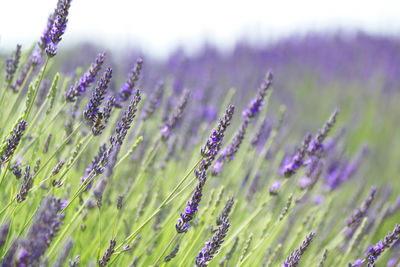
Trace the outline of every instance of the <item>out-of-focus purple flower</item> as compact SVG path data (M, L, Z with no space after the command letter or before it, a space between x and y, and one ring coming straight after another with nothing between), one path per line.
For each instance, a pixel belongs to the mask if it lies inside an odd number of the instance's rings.
M272 83L273 76L271 72L268 72L265 79L259 88L258 93L255 99L251 100L248 108L243 111L243 120L238 130L235 135L233 140L221 153L221 155L217 161L218 164L217 167L213 167L212 175L218 175L222 167L224 162L228 162L234 159L235 156L245 136L248 125L253 117L257 115L263 104L264 99L266 94Z
M297 152L289 164L285 166L284 174L286 178L290 177L295 174L300 167L304 165L304 161L306 154L308 148L311 141L311 134L307 133L303 141L302 145L298 150Z
M73 240L71 239L69 239L64 247L64 248L61 252L58 259L52 266L53 267L62 267L66 265L66 261L69 254L72 248L73 244Z
M183 113L183 111L187 103L189 94L189 90L185 89L180 99L178 104L170 115L166 124L162 127L161 132L161 141L166 142L169 138L171 134L171 130L175 127L178 121L181 117Z
M213 236L211 240L209 239L206 243L205 241L205 245L196 258L195 261L196 266L202 267L206 267L208 264L214 257L220 248L222 244L223 243L230 226L229 219L225 218L222 222L215 234Z
M3 223L0 229L0 248L1 250L4 245L6 241L9 231L10 223L8 222L4 222L6 223Z
M303 177L299 179L299 181L298 186L302 189L304 190L305 189L309 187L312 183L312 182L311 178L307 177Z
M14 76L15 73L18 67L21 54L21 46L22 45L18 44L14 53L13 57L9 58L6 60L5 73L5 80L8 86L12 83Z
M279 192L281 187L281 183L280 182L276 180L276 182L275 180L269 188L269 193L272 195L277 195Z
M138 58L134 67L131 72L129 77L124 84L120 90L116 103L116 107L121 108L123 102L127 101L130 97L132 93L139 78L141 71L143 63L143 59L142 58Z
M317 206L318 205L322 203L323 203L324 199L325 199L324 196L320 195L317 195L316 197L315 195L314 202Z
M265 80L264 80L259 89L256 98L252 100L251 101L247 109L244 110L242 114L243 118L244 121L249 120L257 115L259 111L263 105L265 96L272 83L273 76L272 72L267 72Z
M101 118L98 118L100 106L101 105L105 95L107 91L108 85L112 77L112 70L111 68L107 68L103 76L98 83L96 87L92 92L92 96L89 101L84 112L84 116L90 125L95 125L98 119L102 120L102 116L101 114Z
M95 63L92 64L87 72L83 74L83 76L79 79L80 80L73 85L65 94L66 101L71 102L75 102L76 98L83 94L90 85L94 82L96 77L102 66L105 59L105 52L98 54Z
M362 266L363 262L361 259L356 259L358 260L355 260L353 264L349 264L350 267Z
M321 153L320 149L321 150L323 150L323 143L326 137L336 122L336 119L339 112L340 111L336 108L328 120L324 125L323 128L318 131L318 133L311 142L308 150L307 153L311 156L315 155L317 153Z
M346 220L346 223L348 227L352 227L359 224L362 218L364 217L375 197L376 189L375 187L372 187L366 199L362 202L361 206L354 210L351 216L351 217Z
M43 199L38 209L35 214L31 227L25 239L20 241L20 245L17 262L17 266L38 266L42 256L43 256L60 229L63 223L64 215L61 211L61 200L50 196Z
M301 257L307 249L311 243L313 238L315 235L315 233L311 232L306 237L302 244L301 244L299 248L295 249L295 251L288 256L284 262L283 261L282 267L291 267L298 266L299 260L300 262Z
M142 116L142 120L144 120L144 121L150 118L154 113L159 106L161 102L164 92L164 83L163 81L159 81L156 85L154 91L151 96L149 100L148 105L145 107L144 112Z
M36 67L36 66L40 64L41 56L40 51L39 49L35 49L32 53L28 61L19 73L18 77L15 82L13 86L10 86L14 92L18 92L28 75L29 71L34 71Z
M5 146L4 146L2 151L0 151L0 165L8 162L14 153L14 152L18 146L23 135L26 127L27 125L26 121L22 120L21 120L13 130L13 131L10 138L8 139L7 140Z

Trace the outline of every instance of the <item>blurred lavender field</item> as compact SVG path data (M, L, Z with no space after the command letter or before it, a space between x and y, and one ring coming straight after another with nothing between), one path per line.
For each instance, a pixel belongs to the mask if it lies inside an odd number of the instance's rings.
M400 166L400 38L361 34L312 34L281 39L273 43L252 45L242 41L231 51L220 50L210 45L188 56L183 49L178 49L163 61L133 48L115 51L94 43L64 48L61 40L66 28L71 0L59 0L41 37L30 47L17 46L13 52L1 51L0 104L0 259L1 267L55 266L264 266L326 266L400 266L400 184L398 180Z

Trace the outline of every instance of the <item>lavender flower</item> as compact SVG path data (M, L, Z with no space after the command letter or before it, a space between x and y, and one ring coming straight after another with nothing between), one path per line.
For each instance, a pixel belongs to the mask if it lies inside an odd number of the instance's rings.
M233 140L221 153L221 155L213 167L212 175L219 175L224 162L228 162L234 159L235 156L245 136L248 125L253 117L257 115L263 104L264 99L267 91L270 87L272 83L273 76L271 72L266 73L266 78L261 85L258 91L256 98L251 101L248 108L243 111L243 120L238 130L235 135Z
M83 94L90 85L94 82L96 77L102 66L105 59L105 54L104 52L97 55L95 63L92 64L87 72L83 74L83 75L79 80L79 81L74 84L65 94L66 101L71 102L77 101L76 100L76 98Z
M91 129L93 134L96 136L96 135L100 135L105 128L111 115L112 110L114 106L115 100L116 99L112 96L109 96L106 102L102 112L101 111L101 116L99 116L100 114L99 112L96 121L93 125Z
M128 108L125 112L124 115L120 121L119 121L115 131L115 137L112 142L112 144L117 143L121 146L127 134L127 132L131 126L132 122L136 115L137 107L141 99L140 91L138 90L137 90L135 95L132 99Z
M24 178L19 191L16 196L17 202L19 203L23 202L26 198L28 194L28 193L31 188L33 184L33 178L31 173L30 172L30 167L29 165L25 167L24 174Z
M14 153L19 144L20 141L24 133L25 129L27 125L26 121L22 120L21 120L13 130L11 137L7 140L5 145L0 153L0 164L3 164L8 162Z
M234 105L229 105L224 114L224 118L219 120L217 127L211 131L209 138L206 143L201 149L201 154L203 158L199 165L198 170L207 170L212 163L220 149L226 128L229 126L234 112Z
M317 135L314 138L310 144L310 146L307 152L310 156L314 156L317 152L321 153L321 151L319 151L323 149L323 142L333 126L335 125L337 114L338 116L339 110L335 109L333 113L331 115L328 121L324 124L323 128L319 130Z
M234 197L232 196L233 197L229 198L227 202L222 211L217 218L216 221L217 226L220 226L226 218L228 218L229 215L232 209L234 202Z
M108 86L109 83L112 77L112 70L111 68L107 68L103 76L99 82L98 81L97 87L93 90L91 99L89 101L84 112L84 116L85 118L89 123L91 125L95 124L98 116L99 110L100 105L101 105L107 90Z
M112 254L113 254L116 243L116 241L114 237L111 241L110 239L110 243L107 249L104 253L102 259L99 260L99 265L104 267L104 266L108 265L107 264L110 260Z
M354 210L351 217L346 220L346 223L348 227L352 227L359 224L361 220L366 214L371 204L374 199L376 191L376 189L374 186L370 191L366 199L362 202L361 206Z
M21 70L13 86L10 86L14 92L18 92L18 91L26 79L29 72L31 70L33 71L40 62L41 58L40 51L41 50L35 49L32 53L30 57L25 65Z
M53 177L57 175L62 168L64 166L65 162L66 161L62 160L57 163L57 165L53 168L52 175L53 179L52 181L52 185L56 187L61 187L62 185L62 184L61 180L58 180L58 181Z
M306 136L303 141L302 145L298 150L298 151L293 158L291 162L287 165L285 167L284 173L285 177L290 177L296 173L296 172L300 167L304 165L304 159L306 155L307 150L311 141L311 134L307 133Z
M381 240L374 246L368 249L367 254L368 267L374 267L377 259L386 249L391 247L393 243L394 243L399 240L400 240L400 225L396 225L392 232L390 232L385 236L383 240Z
M4 222L6 223L3 223L0 229L0 250L1 250L5 243L6 242L9 231L10 223L8 222Z
M61 211L61 200L50 196L43 199L38 209L35 214L31 227L26 238L20 242L20 245L17 262L17 266L38 266L42 256L43 256L60 229L63 223L64 215Z
M89 173L90 175L100 163L102 156L106 153L107 149L107 146L104 142L104 144L100 146L98 152L94 158L93 159L91 163L86 169L86 176L81 178L81 182L86 182L90 180L89 185L88 183L88 188L91 188L92 184L92 180L90 179L93 177L89 177Z
M272 83L273 76L272 72L268 72L265 79L258 90L258 94L257 94L256 98L251 101L247 109L245 109L242 113L243 119L244 121L248 121L257 115L262 106L263 106L264 102L263 103L266 94Z
M177 233L185 233L190 227L189 222L193 219L195 215L198 210L198 207L202 197L202 192L204 185L206 181L206 174L204 170L203 171L195 173L197 178L198 178L199 182L191 198L187 203L187 205L183 213L180 214L181 219L180 217L176 225L175 224Z
M21 54L21 45L17 44L16 49L12 58L8 58L6 61L5 80L8 86L10 85L14 77L14 75L18 67Z
M19 168L19 164L17 163L15 163L11 168L12 173L14 174L17 180L21 178L22 174L21 168Z
M127 101L130 97L139 78L139 76L141 72L143 62L142 58L138 58L136 62L136 64L132 70L130 75L120 90L116 104L116 107L122 108L122 102L123 102Z
M208 265L208 264L214 257L220 248L228 231L230 226L229 219L225 218L221 225L218 229L216 233L214 235L211 240L208 240L203 248L199 253L198 257L196 257L195 262L196 265L200 267L204 267Z
M145 107L144 112L142 116L142 120L146 121L148 119L152 116L160 104L164 91L164 83L163 81L159 81L156 85L155 89L151 97L147 106Z
M277 195L281 187L281 183L280 182L276 180L276 181L273 182L269 189L269 193L272 195Z
M50 133L47 137L43 146L42 152L44 153L44 154L48 152L48 149L52 138L52 134Z
M234 110L234 106L230 105L225 112L224 118L220 120L216 128L212 130L209 138L206 143L201 149L201 153L203 158L197 168L194 172L199 182L191 198L187 203L184 213L181 213L180 218L175 226L178 233L183 233L187 231L190 227L189 223L194 217L198 209L198 206L201 200L203 187L206 181L206 172L208 168L212 163L216 155L220 149L221 145L226 129L230 124L233 114Z
M306 236L306 238L300 246L299 248L289 255L282 265L282 267L291 267L298 266L299 260L300 262L301 257L307 249L312 241L312 240L316 233L310 232L310 234Z
M232 256L236 249L238 245L239 241L239 237L237 236L236 235L235 241L233 245L229 251L219 263L220 266L227 266L229 265L225 265L229 260L230 258L231 260Z
M57 4L57 7L54 13L54 19L52 27L49 34L48 35L50 39L51 42L47 42L46 52L49 57L53 57L57 52L57 46L58 44L61 40L61 38L65 31L68 20L67 18L68 16L71 0L59 0Z
M177 244L171 252L164 258L164 262L168 262L170 261L174 258L175 258L179 250L179 244Z
M50 42L51 42L50 37L50 33L52 29L54 23L55 15L56 17L55 13L53 13L49 15L47 22L47 24L40 38L40 41L37 43L43 52L47 47Z
M185 89L180 99L178 104L175 108L173 112L169 117L168 120L161 130L161 141L166 142L169 138L171 134L171 130L175 127L178 121L182 115L185 107L186 106L189 94L189 90Z
M64 248L61 252L58 259L52 266L53 267L61 267L65 266L68 255L72 249L73 241L72 239L69 239L66 244Z

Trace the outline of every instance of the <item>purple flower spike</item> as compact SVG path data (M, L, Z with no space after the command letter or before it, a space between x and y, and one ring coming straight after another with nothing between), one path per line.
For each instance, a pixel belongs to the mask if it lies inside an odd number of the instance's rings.
M116 99L112 96L109 96L101 114L103 115L99 116L98 116L96 121L92 127L92 132L96 137L96 135L100 135L105 128L111 115L111 112L114 106L115 100Z
M5 145L3 149L0 153L0 165L8 162L14 153L14 152L18 146L21 139L24 133L27 123L23 120L22 119L14 129L11 135L11 137L7 140Z
M314 138L310 144L309 148L307 152L310 156L314 156L317 153L321 153L321 150L323 150L323 142L330 131L336 122L337 114L338 116L339 110L335 109L333 113L331 115L329 119L324 125L322 129L320 129L318 133Z
M251 101L250 104L247 109L245 109L242 113L243 119L244 121L249 120L256 116L263 105L265 96L272 83L273 76L272 72L268 72L265 79L261 85L258 91L256 98Z
M278 181L274 181L270 187L269 189L269 193L272 195L277 195L279 192L281 187L281 183Z
M27 235L27 238L21 241L18 255L17 264L14 266L39 266L42 257L50 246L53 239L55 238L63 223L64 215L61 211L61 200L51 197L47 197L41 201L41 204L36 212L30 229Z
M122 103L128 100L130 97L132 93L139 78L142 68L143 63L143 59L142 58L138 58L136 62L136 64L132 70L130 75L128 79L127 79L125 83L120 90L117 101L116 105L118 108L122 108Z
M284 175L288 178L295 174L300 167L304 165L304 159L306 155L307 150L311 141L311 134L308 133L304 139L302 145L298 150L298 151L295 155L292 160L289 164L285 166Z
M206 144L202 147L201 152L203 158L197 168L194 172L199 181L197 186L191 198L187 203L187 207L185 208L184 213L181 213L181 217L176 225L176 229L178 233L185 233L190 227L189 223L193 218L197 212L197 208L201 200L203 187L206 181L206 172L209 167L220 149L221 145L226 129L230 124L233 114L234 110L234 106L230 105L225 112L223 119L220 120L216 128L212 130L211 134Z
M368 267L375 267L375 263L378 258L386 249L390 248L393 244L399 240L400 240L400 225L396 225L392 232L390 232L381 240L374 246L368 249L366 257L368 262Z
M54 57L57 52L57 46L58 44L61 40L61 38L65 31L68 20L67 18L68 16L70 5L72 0L59 0L57 4L57 7L54 14L54 20L50 31L48 35L50 39L51 40L47 43L46 52L49 57Z
M185 233L190 227L189 222L194 218L195 214L198 210L198 207L202 197L202 193L203 187L206 181L206 176L205 171L201 171L203 172L196 172L196 175L199 180L199 182L191 198L187 203L187 205L184 211L184 213L181 213L180 217L181 217L176 225L176 231L179 233Z
M65 94L66 101L71 102L77 101L76 100L76 98L83 94L89 86L93 83L94 83L96 77L102 66L105 59L105 53L101 53L97 55L96 62L92 64L89 69L79 80L79 81L74 84Z
M221 155L213 167L212 174L216 176L219 175L224 163L233 160L245 136L248 125L252 119L256 116L263 105L263 102L267 92L271 85L273 76L271 72L268 72L265 79L261 85L258 91L256 98L251 101L248 108L243 111L243 120L238 130L235 135L233 140L221 153Z
M348 227L353 227L357 225L361 222L361 219L365 216L375 197L376 189L374 186L370 191L366 199L362 202L361 206L354 210L351 217L346 220L346 223Z
M205 245L196 258L195 261L196 266L201 267L206 267L208 264L214 257L217 253L223 243L230 226L229 219L225 218L214 235L211 240L209 239L206 243L205 241Z
M171 134L171 130L175 127L179 119L182 117L183 111L187 103L188 98L189 94L189 90L185 89L182 95L178 104L171 115L170 115L166 124L162 127L161 132L161 140L165 142L166 141L168 140Z
M120 121L119 121L115 131L115 137L112 138L111 141L112 144L118 143L121 146L127 134L127 132L130 128L134 118L135 118L138 105L141 100L140 90L137 90L135 95L132 99L128 108L125 112L124 115Z
M112 75L112 69L108 67L100 81L98 82L97 87L93 90L91 99L89 101L84 112L84 116L85 118L89 123L91 125L95 124L97 119L98 119L99 114L99 109L101 104L104 99L104 95L106 94L109 82L111 81Z
M159 106L161 102L161 100L163 96L164 90L164 83L163 81L159 81L156 85L155 91L153 93L150 99L148 104L145 108L142 118L144 121L150 118L154 113Z
M5 80L8 86L10 86L11 82L13 81L14 75L18 67L21 54L21 45L18 44L14 53L13 57L7 59L5 69L6 69L5 74Z
M307 249L311 243L313 238L315 235L315 233L311 232L310 233L310 234L306 236L305 240L303 242L300 246L299 248L295 249L295 251L288 256L282 265L282 267L293 267L298 266L299 260L300 262L301 257Z
M50 42L51 42L50 37L50 32L53 26L54 21L55 17L55 13L53 13L49 15L47 22L47 24L45 28L38 44L41 50L44 51L47 47Z
M104 253L102 259L99 260L99 266L105 267L107 264L110 260L111 256L114 252L114 248L116 244L116 242L115 238L111 240L110 239L110 243L107 249Z

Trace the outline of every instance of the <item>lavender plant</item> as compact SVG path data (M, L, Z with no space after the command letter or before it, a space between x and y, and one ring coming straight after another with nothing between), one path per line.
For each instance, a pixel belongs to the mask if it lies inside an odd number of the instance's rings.
M399 262L399 204L398 161L400 100L398 67L400 42L394 39L359 34L352 38L310 35L306 38L291 38L255 48L244 44L238 45L231 54L206 47L195 56L187 56L183 51L172 54L167 60L154 61L151 55L139 55L136 51L127 49L122 60L115 61L115 52L100 53L92 65L93 55L108 48L100 45L68 50L58 50L70 17L71 0L58 0L43 32L29 49L18 45L13 52L0 52L2 85L0 95L0 266L331 266L396 266ZM136 62L131 70L125 68L131 66L131 51ZM99 74L104 64L113 66L106 69L100 78ZM275 72L272 92L272 71L263 76L268 68ZM233 110L243 110L241 116L236 116ZM130 73L125 83L119 79Z

